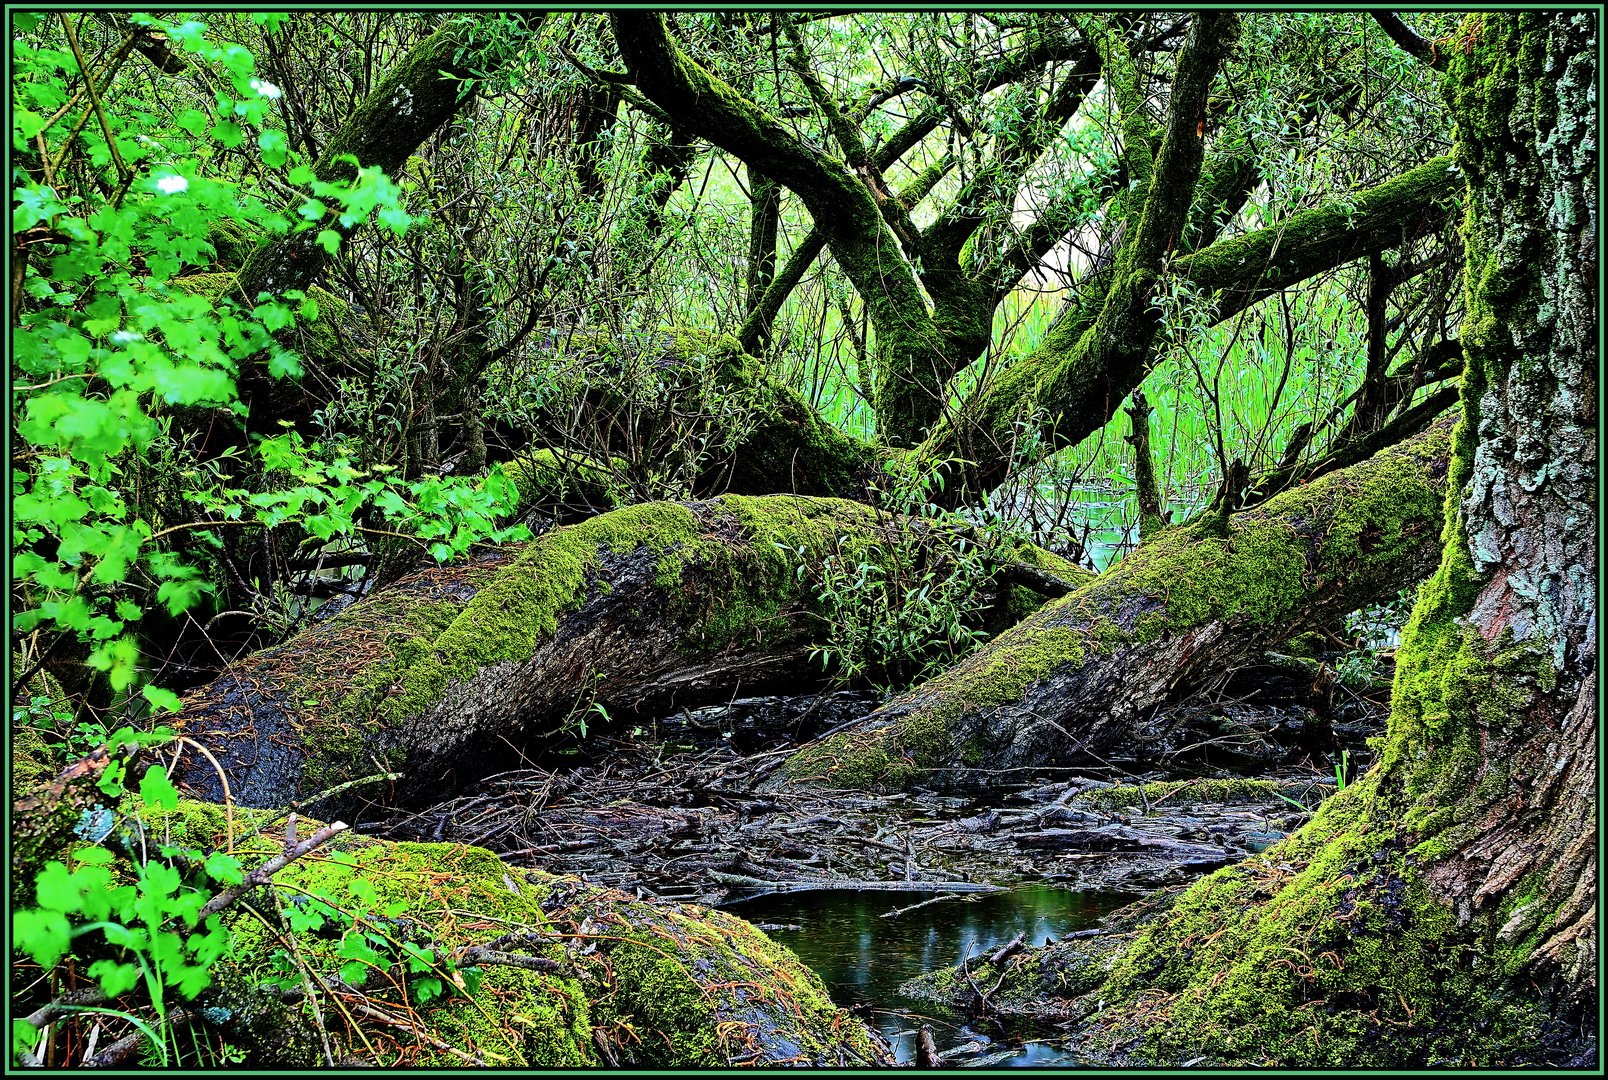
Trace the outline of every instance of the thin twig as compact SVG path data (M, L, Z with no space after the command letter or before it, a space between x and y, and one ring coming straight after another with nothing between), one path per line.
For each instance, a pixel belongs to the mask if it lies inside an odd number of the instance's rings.
M265 824L259 832L265 832L292 814L299 812L310 806L356 787L380 781L388 781L400 779L402 774L394 772L381 772L340 784L307 799L292 802L285 810Z
M324 844L349 828L345 822L335 822L271 859L249 874L242 883L224 890L203 906L197 916L197 924L231 906L248 892L267 883L277 873L292 862Z

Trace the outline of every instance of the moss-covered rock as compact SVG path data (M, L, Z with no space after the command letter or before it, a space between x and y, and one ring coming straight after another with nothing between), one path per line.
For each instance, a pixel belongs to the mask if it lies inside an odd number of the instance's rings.
M304 1068L323 1064L323 1039L337 1061L354 1054L374 1065L457 1066L472 1061L498 1067L539 1068L623 1064L653 1067L706 1067L740 1063L879 1064L886 1054L866 1027L832 1004L819 980L793 954L738 918L694 906L650 903L582 882L509 866L483 849L447 844L390 843L346 832L318 853L300 859L275 875L273 897L263 890L251 898L256 916L235 907L228 916L236 944L195 1014L198 1022L218 1029L252 1054L252 1062ZM280 852L283 832L264 836L268 813L183 801L175 812L145 812L146 834L196 851L231 849L248 868ZM300 987L305 973L328 989L309 1000L261 993L271 982ZM251 1032L276 1034L274 1045L251 1045ZM303 818L300 834L311 835L322 824Z

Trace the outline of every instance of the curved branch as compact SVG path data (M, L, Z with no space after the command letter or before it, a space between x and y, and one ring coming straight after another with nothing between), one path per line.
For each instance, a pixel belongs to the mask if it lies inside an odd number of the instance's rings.
M1389 11L1373 10L1370 14L1392 40L1407 53L1422 61L1435 70L1445 70L1446 64L1445 58L1440 55L1434 42L1418 34L1397 15Z

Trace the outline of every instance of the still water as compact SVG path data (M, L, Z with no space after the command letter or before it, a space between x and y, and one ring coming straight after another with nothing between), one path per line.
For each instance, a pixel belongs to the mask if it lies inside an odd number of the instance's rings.
M934 1005L903 997L897 989L906 980L998 948L1023 931L1030 946L1091 925L1102 915L1134 898L1124 895L1078 893L1038 885L1000 893L956 897L895 916L883 918L883 914L933 897L928 893L828 890L771 895L725 905L751 923L799 928L766 930L772 939L789 947L824 980L835 1002L867 1017L892 1043L901 1062L913 1061L916 1029L930 1022L940 1051L974 1041L982 1044L977 1051L952 1059L951 1065L1037 1066L1077 1064L1064 1048L1022 1032L1007 1033L946 1014Z

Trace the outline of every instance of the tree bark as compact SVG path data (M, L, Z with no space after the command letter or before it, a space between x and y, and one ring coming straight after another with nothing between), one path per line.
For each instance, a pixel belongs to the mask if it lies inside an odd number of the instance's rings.
M794 685L823 678L811 653L834 609L800 569L830 554L875 560L898 546L942 560L946 550L931 527L842 500L728 496L703 504L650 503L617 510L464 566L423 571L241 663L187 699L177 724L217 760L237 803L248 806L281 806L375 772L376 761L405 775L389 799L439 798L444 787L486 774L497 754L564 731L576 732L646 710L701 705L780 678ZM181 765L183 783L209 799L223 796L222 783L212 762L192 752ZM1014 555L1075 582L1080 572L1049 555Z
M1209 522L1162 532L1092 583L1047 605L950 670L889 703L861 723L795 753L784 770L792 779L846 787L986 788L1004 778L999 769L1084 762L1155 735L1144 728L1153 711L1181 689L1220 674L1308 627L1324 624L1425 577L1434 566L1450 448L1449 419L1418 438L1229 519L1221 533Z

